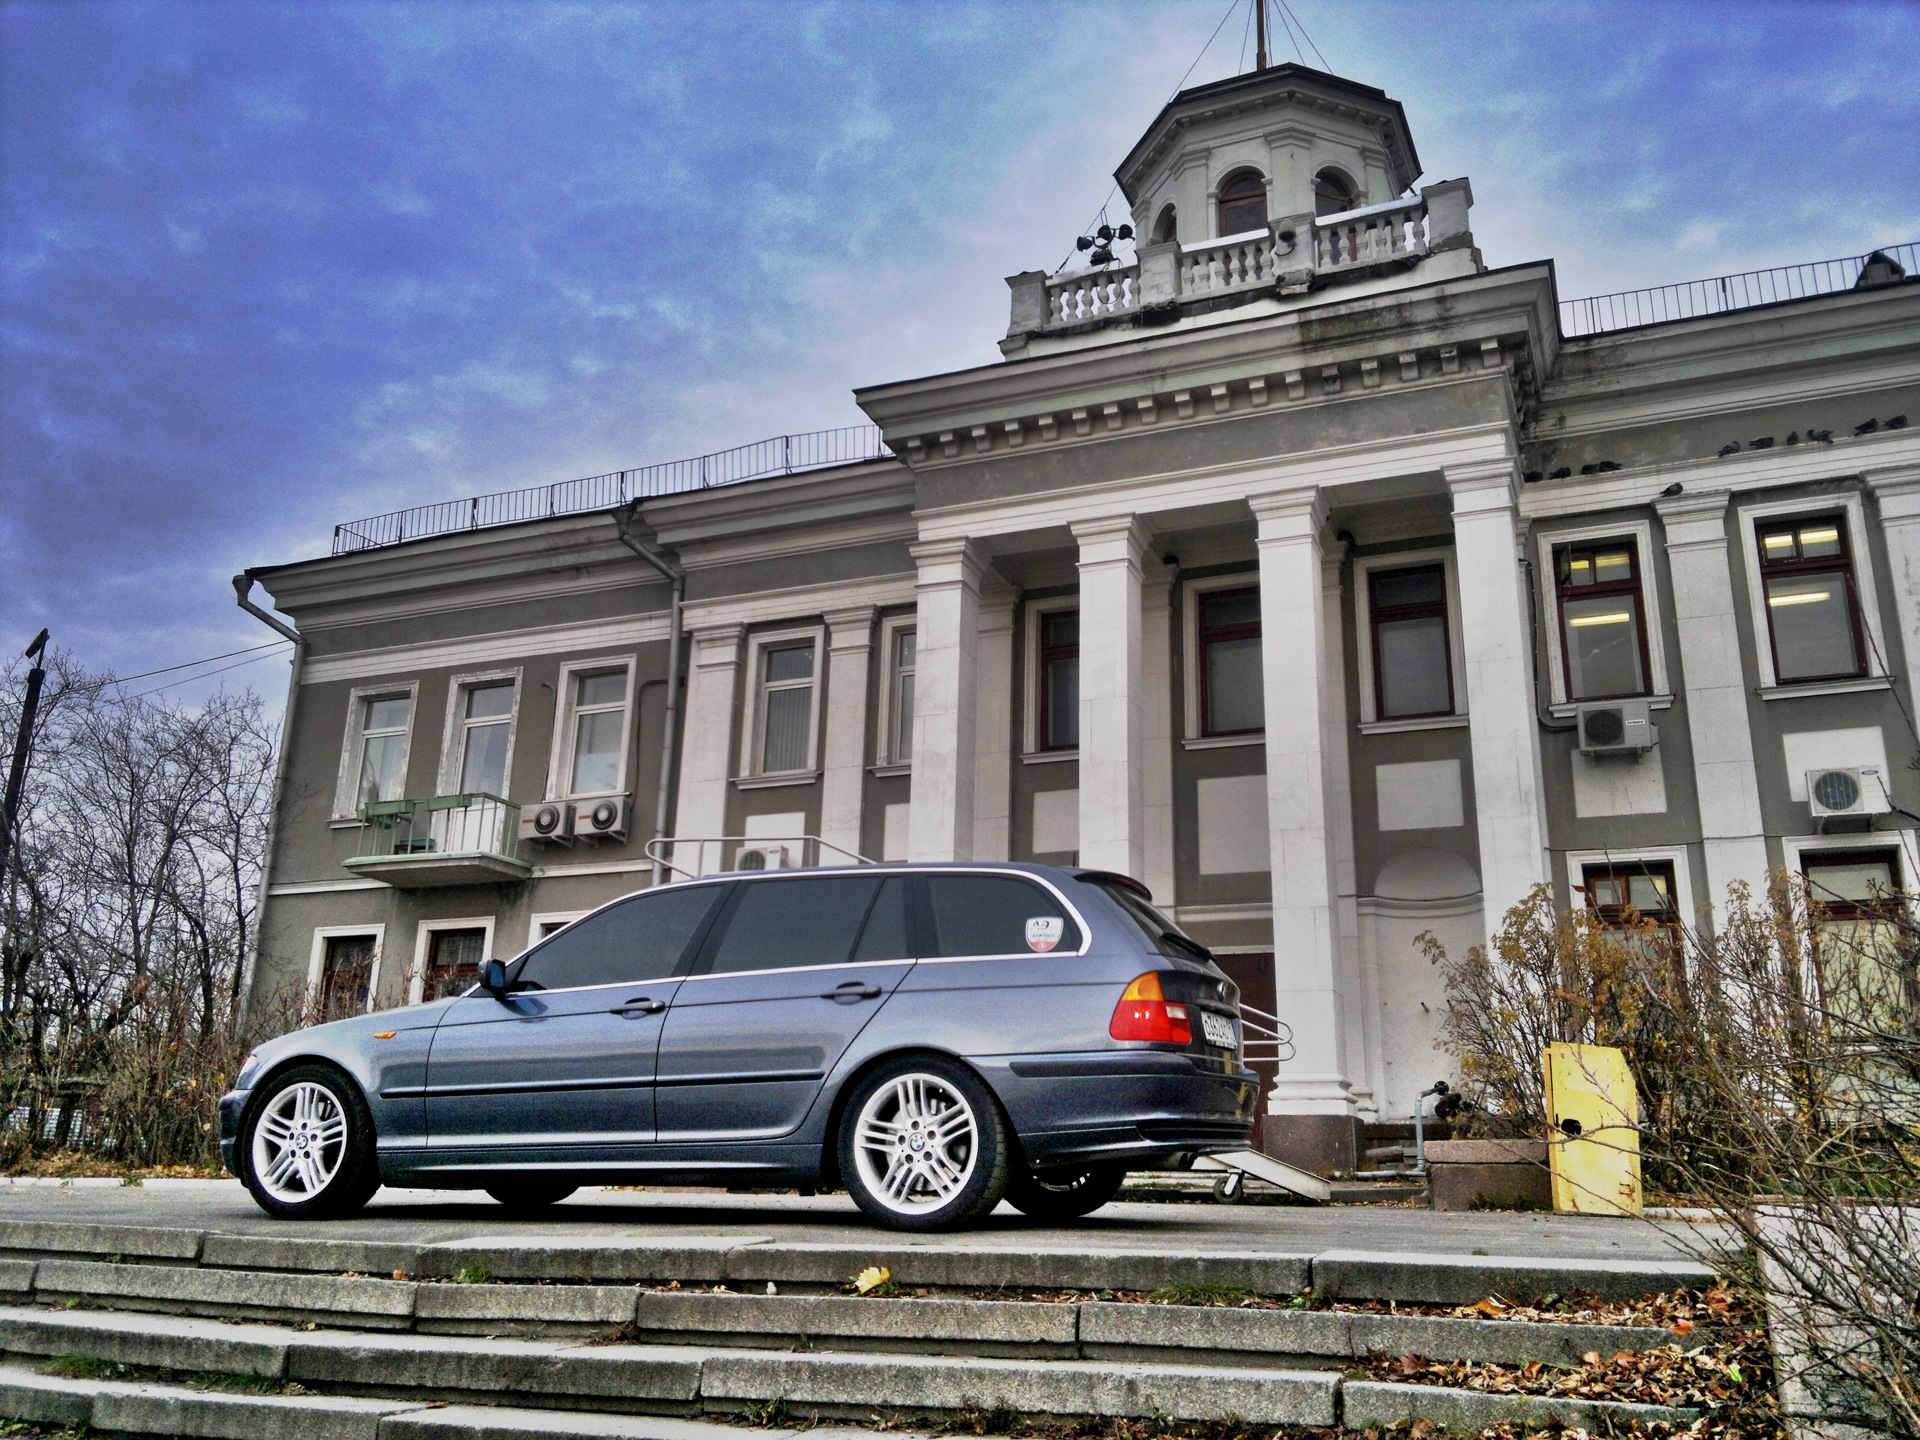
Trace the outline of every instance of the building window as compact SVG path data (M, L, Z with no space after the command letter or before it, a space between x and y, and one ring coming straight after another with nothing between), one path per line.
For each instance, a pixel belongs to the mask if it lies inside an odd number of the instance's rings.
M410 695L366 697L360 701L359 732L360 737L358 775L355 793L360 806L404 798L412 699Z
M908 764L912 757L915 709L915 682L917 647L917 632L908 626L887 631L887 688L886 713L887 735L884 763Z
M1570 701L1620 698L1650 694L1638 548L1632 538L1562 546L1554 552L1566 694Z
M1324 169L1315 176L1314 187L1315 214L1321 217L1342 213L1356 208L1358 204L1357 192L1351 181L1337 170Z
M1265 229L1268 223L1266 186L1264 180L1256 171L1243 170L1227 178L1220 188L1218 204L1219 236L1227 236Z
M462 692L459 745L460 758L457 793L506 796L511 726L515 688L511 681L469 685Z
M810 769L815 680L815 644L809 640L795 644L770 645L760 651L759 689L756 727L759 738L754 769L764 775Z
M1372 570L1367 575L1376 714L1381 721L1453 714L1454 699L1445 567L1435 563L1402 569Z
M440 929L429 932L422 995L423 1002L463 993L475 983L488 941L488 930L484 927L453 929Z
M567 679L569 712L566 735L565 794L577 796L618 793L623 787L630 677L626 668L573 672Z
M1037 749L1044 751L1077 750L1079 740L1080 698L1079 673L1079 613L1077 609L1039 612L1038 670L1039 692Z
M1920 1009L1920 974L1916 974L1910 943L1912 917L1901 889L1902 865L1900 851L1890 848L1802 851L1801 866L1814 923L1813 959L1824 1005L1837 1015L1866 1020L1878 1027L1907 1029Z
M1168 204L1161 211L1152 231L1154 244L1176 242L1178 238L1177 215L1175 206Z
M1682 921L1673 861L1648 859L1583 865L1581 887L1589 909L1597 913L1603 924L1644 954L1656 954L1674 965L1674 974L1684 980Z
M379 936L373 933L324 935L321 940L322 950L319 979L313 1001L322 1022L362 1013L371 1008L371 987Z
M1194 598L1198 606L1195 634L1200 675L1201 731L1202 736L1235 735L1264 729L1264 701L1259 596L1257 587L1197 593Z
M1829 515L1820 518L1760 523L1756 530L1770 644L1776 678L1782 684L1859 677L1866 672L1845 516Z

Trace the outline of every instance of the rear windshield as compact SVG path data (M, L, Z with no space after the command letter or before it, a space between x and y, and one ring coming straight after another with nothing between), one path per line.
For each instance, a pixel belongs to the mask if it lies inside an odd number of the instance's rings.
M1177 923L1136 892L1114 881L1082 876L1082 882L1097 887L1113 900L1135 925L1151 948L1164 955L1192 959L1211 959L1211 952L1181 930Z

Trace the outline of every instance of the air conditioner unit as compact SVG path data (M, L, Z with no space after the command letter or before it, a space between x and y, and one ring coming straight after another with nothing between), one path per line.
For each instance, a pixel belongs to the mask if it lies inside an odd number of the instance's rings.
M1592 756L1641 753L1653 747L1658 735L1651 722L1649 703L1643 699L1583 704L1575 709L1578 747L1582 753Z
M1806 773L1806 787L1811 813L1814 818L1869 815L1887 813L1890 807L1878 767L1839 767L1811 770Z
M629 799L623 795L591 801L576 802L574 806L574 830L576 835L587 839L625 841L629 823Z
M520 840L562 845L573 845L575 823L574 808L570 803L559 801L548 801L522 811L518 832Z
M733 870L738 871L758 871L788 868L791 864L789 847L785 844L774 843L742 846L736 856Z

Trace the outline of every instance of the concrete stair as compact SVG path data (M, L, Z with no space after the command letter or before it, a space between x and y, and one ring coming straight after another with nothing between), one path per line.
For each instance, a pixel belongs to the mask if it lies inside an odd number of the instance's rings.
M626 1245L529 1236L424 1244L30 1222L0 1223L0 1415L127 1435L368 1437L605 1435L697 1440L717 1414L859 1420L879 1413L937 1421L967 1412L1203 1420L1232 1416L1251 1426L1379 1426L1421 1417L1482 1427L1481 1415L1592 1426L1679 1414L1577 1401L1542 1401L1346 1379L1341 1371L1374 1352L1515 1364L1672 1343L1667 1330L1087 1298L1074 1303L968 1295L994 1285L1033 1291L1149 1291L1181 1286L1460 1304L1488 1295L1588 1291L1619 1297L1709 1282L1710 1272L1681 1262L1556 1260L1338 1252L1309 1256L1210 1252L1072 1251L881 1240L874 1246L721 1241ZM877 1262L921 1299L842 1294L858 1270Z

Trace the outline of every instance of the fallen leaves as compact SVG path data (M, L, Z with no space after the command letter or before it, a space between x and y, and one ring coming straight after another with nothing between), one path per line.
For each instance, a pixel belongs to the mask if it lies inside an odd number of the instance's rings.
M855 1293L865 1295L890 1281L891 1275L889 1268L878 1266L870 1266L860 1271L852 1283Z

